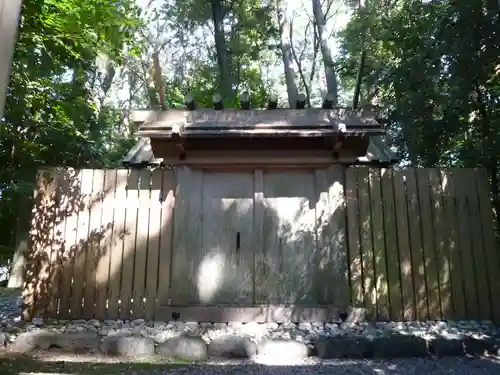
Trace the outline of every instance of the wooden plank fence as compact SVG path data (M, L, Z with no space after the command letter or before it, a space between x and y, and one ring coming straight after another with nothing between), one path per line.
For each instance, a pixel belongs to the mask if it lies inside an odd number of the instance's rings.
M336 306L365 307L368 318L374 320L479 319L500 322L500 302L499 253L495 238L487 177L484 169L412 169L398 170L361 167L333 167L343 182L341 213L335 224L344 234L339 238L346 246L339 246L335 275L330 276L340 286L344 278L348 293L334 292L326 303ZM199 249L186 249L174 243L174 237L195 236L176 226L176 215L186 214L183 200L174 200L180 190L195 192L197 186L175 170L54 170L40 171L25 271L25 318L39 315L64 319L133 319L171 319L163 314L161 308L172 304L172 299L185 285L177 283L174 276L191 266L186 263ZM263 303L262 286L266 271L257 267L264 258L259 245L264 235L254 216L254 255L245 261L253 262L253 281L244 287L253 289L253 304ZM261 205L266 199L262 172L253 170L255 215L263 215ZM316 169L313 180L317 190L326 180L326 172ZM325 247L324 238L316 224L314 244ZM311 250L316 262L321 262L318 253ZM180 268L176 270L172 267L174 257ZM203 178L197 178L198 184L203 184ZM315 218L319 215L317 201Z

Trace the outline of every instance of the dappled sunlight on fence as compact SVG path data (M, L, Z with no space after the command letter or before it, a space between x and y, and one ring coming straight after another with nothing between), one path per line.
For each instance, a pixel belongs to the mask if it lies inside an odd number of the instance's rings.
M148 170L140 176L125 170L84 170L80 171L66 170L52 170L40 172L33 217L27 266L25 270L25 317L35 314L69 318L94 317L103 318L120 314L128 317L134 307L144 315L144 285L145 279L154 297L150 304L156 304L157 275L158 255L159 251L151 249L150 270L154 282L147 277L145 259L142 263L143 270L136 270L136 292L125 293L124 285L133 286L135 255L137 249L147 249L148 241L155 242L158 249L161 226L162 197L163 173L150 180L151 174ZM139 232L135 229L137 220L126 222L126 212L135 212L147 213ZM148 305L147 312L151 317L155 307ZM156 214L150 224L149 212ZM142 193L138 182L142 176ZM123 264L132 266L127 270Z
M482 170L464 169L410 169L402 170L333 166L329 168L286 172L261 170L238 173L222 173L184 168L157 170L53 170L40 172L26 258L24 298L26 304L25 317L40 315L64 318L172 318L161 313L163 307L188 306L259 306L280 305L293 306L292 316L302 316L306 307L329 306L340 311L352 306L365 309L368 318L381 320L440 319L500 319L500 308L494 298L500 290L496 275L499 267L486 176Z
M489 319L498 320L499 307L492 308L493 289L498 287L490 282L493 268L498 269L497 256L491 217L491 206L485 193L489 187L482 170L465 169L447 170L430 169L378 170L359 167L346 169L346 177L351 301L351 305L364 305L370 318L399 320L418 319ZM373 277L376 281L376 299L372 298L369 288ZM486 266L491 260L494 264L487 273Z

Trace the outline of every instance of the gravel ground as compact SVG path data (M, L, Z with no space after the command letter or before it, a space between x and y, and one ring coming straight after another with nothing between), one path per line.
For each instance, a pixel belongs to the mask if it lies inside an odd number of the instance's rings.
M487 337L500 337L500 330L488 321L460 321L394 322L383 322L351 324L342 322L320 323L282 324L270 323L260 324L254 323L242 324L238 322L220 323L174 322L146 322L141 319L131 321L111 320L104 321L90 320L56 321L58 320L45 321L39 318L34 318L32 322L27 324L21 322L21 299L19 291L0 288L0 331L8 332L13 340L19 333L27 331L34 331L42 328L57 332L98 332L101 337L117 334L138 334L152 338L156 342L162 342L171 337L177 336L179 332L189 332L198 334L208 343L216 337L235 334L248 337L255 341L259 341L264 338L281 339L291 339L301 342L309 343L320 337L338 337L342 336L372 338L395 333L400 333L423 337L429 339L435 337L464 336L480 338Z
M243 366L184 366L177 369L176 374L206 375L227 374L246 374L250 375L269 374L278 375L282 374L299 375L313 374L335 375L339 374L348 375L408 375L425 373L427 375L450 374L472 375L489 374L500 374L500 365L491 361L458 359L424 360L407 359L396 361L327 361L314 365L276 366L251 364ZM157 372L141 372L145 375L173 373L168 370L157 370Z
M426 358L399 359L382 361L376 360L319 360L314 357L299 361L289 358L272 358L258 357L251 361L242 362L226 361L211 362L203 364L186 364L158 363L153 360L146 363L135 363L123 361L116 358L71 356L67 358L60 356L49 359L47 352L44 358L0 358L0 374L5 375L61 375L65 374L78 375L103 374L150 375L171 374L175 375L188 374L192 375L241 374L255 375L262 374L290 374L297 375L314 373L327 375L331 374L388 375L422 375L459 374L463 375L500 374L500 362L493 359L447 358L438 359ZM267 327L266 336L287 338L290 334L292 339L308 341L309 335L344 336L367 336L383 334L388 331L410 331L414 335L464 334L478 336L498 336L500 332L488 322L418 322L402 323L392 322L350 326L339 324L326 324L319 327L310 327L306 325L289 327ZM151 322L137 321L131 322L111 321L103 322L81 321L55 323L53 329L78 332L87 331L99 332L103 336L113 333L137 331L162 340L168 338L174 330L169 322ZM0 291L0 325L3 331L9 331L20 323L20 299L17 292ZM214 336L245 330L237 324L229 324L222 327L211 326L210 331ZM34 321L17 331L36 330L40 327L47 327L46 323ZM208 342L214 338L206 336Z
M99 364L63 363L37 364L36 368L20 364L7 366L3 360L0 364L1 375L66 375L92 375L116 374L133 375L161 375L165 374L180 375L184 374L195 375L228 375L232 374L251 375L271 374L276 375L304 375L312 373L326 375L421 375L442 375L446 374L467 375L500 374L500 364L490 360L459 358L446 358L441 360L425 359L411 359L384 361L359 360L355 361L340 360L336 361L324 361L320 363L305 365L263 365L250 363L230 364L205 364L201 365L177 364L160 364L145 366L131 365L122 363L105 365Z

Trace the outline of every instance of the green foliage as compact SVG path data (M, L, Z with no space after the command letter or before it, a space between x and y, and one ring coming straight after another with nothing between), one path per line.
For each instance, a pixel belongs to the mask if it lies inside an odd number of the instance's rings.
M344 81L352 85L356 75L358 58L361 51L360 35L364 35L367 58L363 88L363 99L370 102L375 101L389 113L389 129L407 162L419 166L486 167L491 181L492 193L498 224L500 224L500 190L498 181L500 177L500 69L498 57L500 50L500 23L498 3L490 1L399 1L375 1L353 17L341 36L342 41L341 74Z
M248 90L255 99L255 105L260 105L260 96L264 86L260 72L256 71L254 66L263 62L263 54L270 51L274 52L278 33L275 21L275 11L272 7L261 0L232 0L223 2L224 23L228 25L228 30L225 34L225 50L230 68L223 78L231 81L234 90L238 92ZM168 24L173 30L194 33L197 28L205 26L213 27L212 18L212 11L210 3L204 0L190 0L186 1L171 1L166 3L162 13ZM188 88L195 92L199 89L203 91L195 94L197 100L205 105L211 106L211 96L216 92L220 93L224 91L219 85L217 79L219 75L215 48L209 46L208 53L210 60L201 61L197 59L193 60L192 79L185 83ZM226 107L236 106L236 95L230 98L224 98Z
M13 64L0 140L0 194L0 221L2 225L1 245L10 249L15 246L14 239L19 219L26 221L28 217L22 212L30 209L19 203L32 197L36 170L43 166L71 166L75 167L104 166L115 166L133 142L123 131L121 110L106 105L96 92L109 89L109 83L98 79L102 75L96 64L97 57L104 55L115 65L124 62L123 45L133 43L135 30L141 26L138 10L133 0L57 0L33 0L23 2L18 40L13 60Z
M277 89L262 71L275 69L282 73L275 2L264 0L225 0L221 2L224 21L224 52L229 71L220 72L213 34L213 17L210 0L167 0L160 9L148 10L146 19L133 0L32 0L23 2L19 39L17 44L0 138L0 223L3 227L0 247L12 250L20 212L30 207L19 204L32 196L35 171L42 166L116 167L135 141L124 121L123 112L134 107L150 105L152 95L156 101L159 93L151 87L152 53L163 56L162 69L167 108L182 108L184 93L192 92L200 106L211 107L213 93L222 92L221 82L231 89L231 97L224 98L226 107L237 107L240 92L250 92L253 107L264 107L268 93ZM367 51L360 104L373 103L381 106L389 118L388 131L407 162L417 166L486 166L491 180L496 208L500 214L500 64L500 22L498 4L494 1L447 0L443 1L371 0L362 9L356 9L346 28L340 33L341 53L335 64L340 80L342 97L353 91L362 50ZM304 30L305 37L296 37L293 44L297 62L304 64L305 79L314 80L322 59L305 47L314 45L310 24ZM122 91L128 91L128 99L118 99L112 91L113 83ZM312 100L319 102L320 82L311 91Z
M213 106L212 98L215 93L219 92L216 74L217 68L213 65L209 64L203 65L200 64L196 69L198 73L195 78L187 82L188 91L194 95L195 99L199 106L209 108ZM241 92L245 91L249 93L251 97L251 106L255 108L263 107L267 101L267 90L258 69L249 67L247 68L241 68L239 73ZM226 108L234 108L239 106L239 97L240 91L231 102L226 100L224 104ZM173 93L170 90L170 95L174 97L181 93ZM179 98L178 106L183 106L182 99Z
M212 18L210 6L204 1L192 2L192 7L183 2L172 3L169 7L144 19L134 0L35 0L23 2L18 42L16 48L0 141L0 194L0 222L3 228L1 246L12 251L20 222L23 231L29 216L29 204L19 205L32 199L36 169L48 166L94 167L119 167L121 160L136 140L124 124L123 108L150 103L148 85L152 49L159 48L150 31L153 24L162 20L172 30L192 29L199 25L207 25ZM251 94L254 107L262 106L265 102L265 85L257 68L261 52L265 51L275 32L271 11L258 0L246 1L240 0L225 4L225 17L231 27L226 40L227 52L231 62L231 74L236 92L246 90ZM184 91L192 90L201 106L212 106L212 94L219 91L215 59L206 60L195 56L188 62L181 62L187 74L184 79L177 77L165 77L166 107L182 107ZM110 100L108 93L115 79L127 81L127 70L135 73L131 83L129 104ZM236 97L226 101L226 106L236 106ZM97 63L100 59L105 61L105 69Z
M486 149L492 151L498 140L496 129L500 126L498 115L498 73L495 79L500 43L498 32L500 23L495 6L480 1L473 2L463 1L424 2L396 1L387 6L386 2L375 2L354 17L342 34L343 53L341 61L343 81L353 84L358 65L358 59L362 46L359 42L360 35L365 35L365 46L368 54L363 91L363 99L377 99L391 114L390 128L402 150L412 163L425 166L448 165L460 165L467 166L486 165L493 155L484 153ZM496 134L492 138L484 139L486 134Z

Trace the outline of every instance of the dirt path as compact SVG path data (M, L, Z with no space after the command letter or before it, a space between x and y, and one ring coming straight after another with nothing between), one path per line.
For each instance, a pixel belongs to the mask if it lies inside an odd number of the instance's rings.
M157 358L136 358L132 359L116 358L111 358L98 355L67 355L59 353L40 353L32 357L16 357L5 355L0 358L0 375L7 375L165 375L274 375L308 375L312 373L319 375L430 375L496 375L500 373L500 362L489 359L447 358L440 359L420 358L404 359L383 361L367 360L349 360L309 361L302 364L287 365L283 363L279 365L253 363L248 361L215 361L208 363L195 364L191 363L175 363L162 361Z

